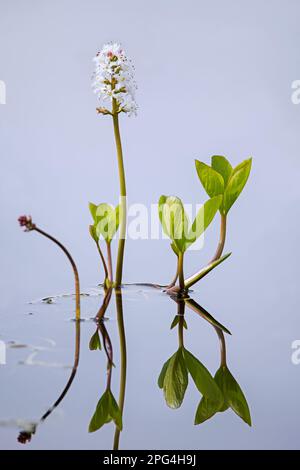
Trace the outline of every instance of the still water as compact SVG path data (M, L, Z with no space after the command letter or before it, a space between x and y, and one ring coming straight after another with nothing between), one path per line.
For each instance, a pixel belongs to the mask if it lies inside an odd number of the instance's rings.
M103 301L103 289L96 287L82 290L82 318L80 323L74 321L74 297L68 294L21 302L15 301L12 310L2 313L1 339L6 345L6 365L1 365L0 443L1 449L111 449L116 438L114 423L108 423L96 432L89 433L88 428L98 401L106 389L109 354L113 354L114 365L111 369L111 391L118 401L120 376L126 372L123 430L120 435L120 449L146 449L285 448L297 448L297 438L293 428L300 410L297 394L293 395L294 372L298 368L286 357L286 365L272 363L263 352L268 340L262 345L258 324L245 334L241 322L226 322L226 308L219 315L215 312L208 313L198 291L190 293L192 300L186 301L184 311L174 300L160 290L144 286L132 285L123 287L121 296L113 293L102 323L104 329L99 330L102 350L90 350L89 343L97 328L94 318ZM181 334L184 339L184 345L214 376L222 357L222 335L227 345L227 365L242 389L249 405L252 419L251 428L230 409L213 417L200 425L194 425L195 415L201 396L190 376L182 405L177 409L168 408L164 395L157 382L163 365L177 350ZM183 313L187 328L179 328ZM221 336L217 321L225 331ZM124 347L120 349L120 335ZM244 340L239 342L239 332ZM227 334L225 327L233 334Z

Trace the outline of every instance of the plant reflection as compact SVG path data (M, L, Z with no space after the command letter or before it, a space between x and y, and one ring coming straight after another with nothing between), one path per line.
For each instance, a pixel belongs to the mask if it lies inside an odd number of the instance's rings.
M91 350L101 349L101 344L99 334L101 335L105 352L107 357L107 374L106 389L99 400L92 418L89 425L89 432L94 432L98 430L108 423L112 421L115 423L116 428L120 431L122 430L122 413L120 408L116 401L111 389L112 379L112 372L114 364L113 361L113 348L111 340L104 322L104 316L111 298L111 288L106 293L104 300L96 317L96 322L97 324L96 331L91 338L89 346Z
M216 414L231 409L251 427L251 420L249 408L245 397L239 385L229 370L227 362L225 335L231 332L193 299L189 297L181 298L174 296L170 296L170 300L176 304L176 314L171 324L171 329L177 329L178 339L178 347L175 353L164 363L158 379L158 386L163 390L166 403L170 407L174 409L181 407L187 391L189 379L193 381L200 395L200 400L195 415L194 424L198 425L211 418ZM89 343L89 351L104 352L106 356L106 380L105 385L88 427L89 432L99 431L105 424L113 423L115 427L113 442L113 449L118 450L120 442L120 435L123 428L123 415L125 398L127 363L126 340L123 311L122 293L120 289L109 288L105 289L102 303L95 317L95 329L91 336ZM219 340L220 348L220 365L214 377L203 363L190 351L186 348L185 339L188 329L186 309L195 313L210 324L215 330ZM27 443L36 432L38 425L46 420L67 394L74 380L79 363L80 345L80 321L75 321L75 353L74 362L71 374L62 392L56 401L32 428L21 431L18 438L19 443ZM114 361L114 346L108 330L110 325L105 316L114 293L115 299L119 339L120 345L120 367L115 370ZM113 377L115 373L120 374L119 381L119 394L116 398L113 391Z
M37 427L44 422L59 405L62 401L68 392L75 378L77 371L79 363L80 353L80 328L81 324L80 320L75 320L75 347L74 360L72 370L69 378L63 390L57 399L51 407L46 411L37 423L32 425L30 430L22 430L19 434L18 438L18 442L25 444L31 441L32 435L36 434Z
M112 288L108 288L105 292L104 300L96 316L96 322L97 326L96 331L90 339L90 350L101 349L101 344L99 334L101 335L105 352L107 357L107 378L106 389L98 402L96 409L89 425L89 432L94 432L100 429L104 425L113 421L115 425L113 448L115 450L119 449L120 433L123 427L123 413L125 397L127 362L126 341L123 313L122 295L121 290L115 288L115 296L120 347L120 386L118 404L111 390L113 363L113 346L105 324L105 314L110 302L112 294Z
M226 355L226 345L224 332L230 334L229 330L222 325L194 300L189 298L185 298L171 297L177 304L177 313L171 325L172 330L176 325L178 329L178 349L164 364L158 379L158 386L164 391L164 395L167 405L172 408L179 408L183 401L188 385L189 376L191 377L202 397L198 406L195 417L194 424L200 424L213 417L216 413L225 411L230 408L251 427L251 418L249 408L245 397L239 385L228 369ZM220 366L213 378L210 373L204 365L189 351L184 347L184 328L187 329L187 323L185 317L185 309L186 305L212 325L216 331L220 342Z

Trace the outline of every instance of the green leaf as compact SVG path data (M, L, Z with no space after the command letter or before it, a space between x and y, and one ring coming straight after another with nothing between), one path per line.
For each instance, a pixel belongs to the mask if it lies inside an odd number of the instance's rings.
M96 228L95 223L94 225L90 225L89 227L89 231L91 236L97 244L98 240L98 238L96 232Z
M161 371L159 376L158 379L158 385L162 390L163 386L165 377L168 366L171 359L170 357L164 364Z
M210 373L201 362L186 349L184 349L184 355L185 363L189 372L191 375L196 386L202 395L209 398L214 401L219 403L219 406L221 406L223 402L223 396L221 391L213 378Z
M198 176L204 188L207 193L211 198L215 196L222 195L224 191L224 182L223 178L219 173L209 166L202 162L195 160L195 163Z
M107 389L102 396L99 401L97 405L96 410L90 422L89 427L89 432L94 432L100 429L104 425L112 421L113 421L120 431L122 429L122 416L119 408L117 403L110 390L111 389Z
M123 427L121 410L120 409L114 397L110 391L110 413L111 417L115 424L117 428L121 431Z
M184 359L183 354L182 348L179 348L177 352L171 357L166 366L166 369L162 371L161 375L164 375L163 382L163 387L165 399L168 406L172 408L176 408L180 407L184 398L185 393L188 383L188 374ZM159 382L161 384L161 376Z
M177 315L176 315L173 320L171 324L170 329L172 329L178 324L179 320L179 316Z
M223 393L224 397L224 405L219 411L224 411L230 407L234 412L250 426L251 426L251 420L250 411L245 397L239 385L226 366L221 366L216 373L215 380L218 385L221 389Z
M175 244L174 243L173 241L171 244L171 247L173 251L178 258L179 255L179 251Z
M95 333L92 336L89 343L89 349L92 350L97 350L97 349L101 350L101 344L99 334L97 329Z
M209 225L212 221L222 202L222 195L220 195L212 198L205 202L205 204L201 206L192 225L192 226L187 235L187 240L185 244L185 249L186 249L199 238Z
M252 158L246 160L240 164L236 167L235 167L229 180L226 188L224 192L224 200L223 202L224 212L226 215L242 191L248 179L251 170Z
M106 242L110 242L113 238L118 229L119 225L119 205L115 208L111 205L104 203L98 205L96 212L96 221L97 223L96 228L97 236L100 237L100 234L104 238Z
M97 205L93 204L94 203L89 203L89 206L90 212L94 221L96 221L96 217Z
M101 428L104 424L109 423L112 419L109 413L110 401L109 392L107 389L100 399L97 405L96 410L90 422L89 427L89 432L94 432Z
M211 167L220 174L223 177L224 183L225 188L227 184L230 177L232 173L233 169L231 165L227 159L223 156L212 156L211 159Z
M178 315L176 315L173 320L171 325L170 329L173 329L179 322L180 316ZM183 320L183 327L186 329L188 329L187 324L185 318Z
M231 254L232 253L228 253L223 256L217 260L211 263L202 269L197 273L189 278L185 280L185 287L188 289L197 282L204 277L211 271L220 264L228 258Z
M159 200L159 216L162 226L164 233L172 240L172 244L175 248L174 251L184 252L185 247L185 236L188 232L189 223L188 218L185 212L184 207L181 200L177 197L173 196L168 196L162 195Z
M220 409L220 404L218 401L214 401L207 397L203 396L199 404L196 412L194 424L197 425L202 423L214 416Z

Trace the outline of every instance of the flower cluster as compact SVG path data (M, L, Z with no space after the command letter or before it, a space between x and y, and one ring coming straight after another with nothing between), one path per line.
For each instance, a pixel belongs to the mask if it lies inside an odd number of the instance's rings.
M31 216L27 216L23 215L18 218L18 221L21 227L25 227L25 231L29 231L34 230L36 226L35 225L32 221Z
M112 102L114 98L117 105L116 113L124 112L129 115L136 114L137 106L135 99L136 84L133 77L132 67L123 50L120 44L115 43L104 45L100 52L99 51L94 59L95 69L92 86L100 101L110 100ZM98 108L98 112L105 114L111 114L111 112L105 108Z

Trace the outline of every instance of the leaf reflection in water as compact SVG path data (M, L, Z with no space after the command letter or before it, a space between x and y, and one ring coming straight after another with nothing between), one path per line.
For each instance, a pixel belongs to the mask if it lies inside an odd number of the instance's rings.
M156 293L171 301L176 308L176 314L170 326L173 332L177 328L178 340L178 346L176 351L164 364L158 379L158 385L163 391L167 405L172 408L179 408L187 395L189 383L193 382L201 396L195 415L194 424L201 424L221 412L230 409L251 426L250 411L245 397L238 383L229 370L227 363L225 335L231 334L229 330L193 299L189 297L185 298L167 296L159 289L146 286L146 290L149 300ZM121 432L123 428L123 415L125 400L127 362L126 341L123 310L123 294L128 295L127 300L133 295L138 295L143 302L147 299L140 295L143 286L129 286L118 290L111 288L106 289L101 295L102 301L94 320L95 328L92 332L88 346L92 354L106 354L106 384L99 395L88 429L92 433L100 430L105 424L112 423L115 428L112 449L119 449ZM190 332L186 309L196 314L211 325L217 333L220 346L220 366L214 376L196 356L194 351L190 351L185 347L184 336ZM63 390L54 403L37 422L18 420L18 427L22 429L18 437L19 443L29 442L40 426L60 404L70 389L78 369L80 349L80 333L81 321L75 321L75 354L71 374ZM120 361L115 362L121 366L114 367L114 346L111 339L109 329L115 327L114 322L107 322L107 310L111 303L114 293L120 346ZM32 365L63 366L56 364L42 364L35 360L39 347L34 348L26 362ZM118 397L115 395L113 378L116 374L120 375L119 379L120 385ZM23 345L23 343L12 342L11 346Z
M202 397L197 409L194 423L197 425L213 417L216 413L225 411L230 408L246 423L251 427L251 419L249 407L243 391L236 380L228 369L226 355L226 345L224 333L231 334L229 330L220 323L193 299L189 298L178 299L177 297L171 297L177 304L177 313L171 325L171 329L178 326L178 349L164 364L158 379L158 384L159 388L163 389L166 402L169 407L174 408L178 408L182 405L188 385L189 376L191 377ZM220 343L220 366L214 377L213 377L204 365L189 351L184 347L184 328L187 329L187 322L185 318L185 309L186 305L213 326L218 336Z

